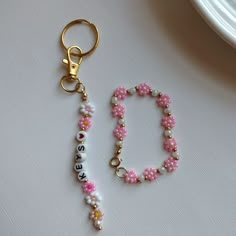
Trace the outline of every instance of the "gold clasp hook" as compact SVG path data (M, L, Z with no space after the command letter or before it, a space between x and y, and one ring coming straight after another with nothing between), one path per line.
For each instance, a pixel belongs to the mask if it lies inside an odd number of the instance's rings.
M75 49L81 53L81 49L77 46L72 46L67 49L67 59L63 59L63 63L68 65L68 75L72 76L70 77L74 79L78 76L77 75L81 62L82 62L82 56L79 55L78 58L78 62L74 62L72 59L72 50L76 51L75 50Z

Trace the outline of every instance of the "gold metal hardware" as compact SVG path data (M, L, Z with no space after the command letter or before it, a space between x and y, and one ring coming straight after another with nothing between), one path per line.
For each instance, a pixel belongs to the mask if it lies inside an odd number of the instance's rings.
M118 157L117 156L113 157L110 161L110 166L115 168L118 167L121 163L122 160Z
M63 63L67 65L68 65L68 76L69 74L72 78L76 78L77 76L78 71L81 63L82 61L82 57L81 55L77 56L78 58L78 62L73 61L72 58L72 53L74 52L71 52L76 50L80 52L78 53L82 53L80 48L77 46L72 46L68 48L67 53L67 59L63 59Z
M68 48L65 44L65 39L64 41L65 35L66 33L69 28L74 25L79 24L85 24L89 26L92 30L94 32L95 40L93 45L91 49L86 52L77 53L73 52L72 53L71 55L75 56L79 56L81 57L86 56L92 53L97 47L99 43L99 33L97 27L92 23L84 19L77 19L73 21L72 21L65 26L61 34L61 43L64 49L67 50L68 50Z

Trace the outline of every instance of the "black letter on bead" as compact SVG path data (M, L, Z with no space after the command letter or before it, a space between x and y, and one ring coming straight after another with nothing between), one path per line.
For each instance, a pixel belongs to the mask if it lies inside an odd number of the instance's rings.
M83 168L82 164L77 163L75 166L76 171L77 170L79 170L83 169Z
M85 151L85 146L83 145L78 145L77 149L79 152L84 151Z
M82 180L86 178L86 174L85 173L81 173L83 174L78 176L82 179Z

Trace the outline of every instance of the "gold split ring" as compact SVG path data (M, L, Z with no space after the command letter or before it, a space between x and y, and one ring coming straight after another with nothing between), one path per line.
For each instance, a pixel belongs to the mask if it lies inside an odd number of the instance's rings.
M66 33L69 28L74 25L79 24L85 24L89 26L92 30L94 34L95 38L94 43L91 49L85 52L75 53L76 52L71 52L71 55L75 56L79 56L82 57L90 54L97 48L99 41L99 33L97 27L92 23L84 19L77 19L73 21L72 21L65 26L61 34L61 43L64 49L67 50L68 50L69 47L65 45L65 39L64 41L65 35Z

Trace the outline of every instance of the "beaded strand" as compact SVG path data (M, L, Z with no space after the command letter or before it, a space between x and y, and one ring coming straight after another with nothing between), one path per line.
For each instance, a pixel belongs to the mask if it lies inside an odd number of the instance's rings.
M135 87L128 89L122 86L117 88L114 92L111 99L112 109L112 113L113 117L117 118L117 123L113 133L116 139L114 156L110 161L110 165L116 169L116 173L119 177L123 178L125 183L133 184L136 183L141 183L145 181L152 181L157 179L159 175L163 175L171 172L177 169L178 165L179 155L177 148L177 143L173 135L173 129L176 123L174 118L170 109L170 105L171 101L169 95L160 93L156 90L152 90L150 86L146 83L142 83ZM123 145L123 141L127 134L127 131L124 117L125 115L125 109L124 105L120 103L123 100L129 95L133 95L136 94L140 96L145 96L149 95L156 98L156 102L157 106L161 108L163 112L163 116L161 120L161 125L164 129L163 134L164 139L163 146L164 150L169 153L168 157L159 168L155 168L151 167L145 168L142 174L138 175L135 170L127 170L123 167L120 167L122 160L119 156L120 156Z

